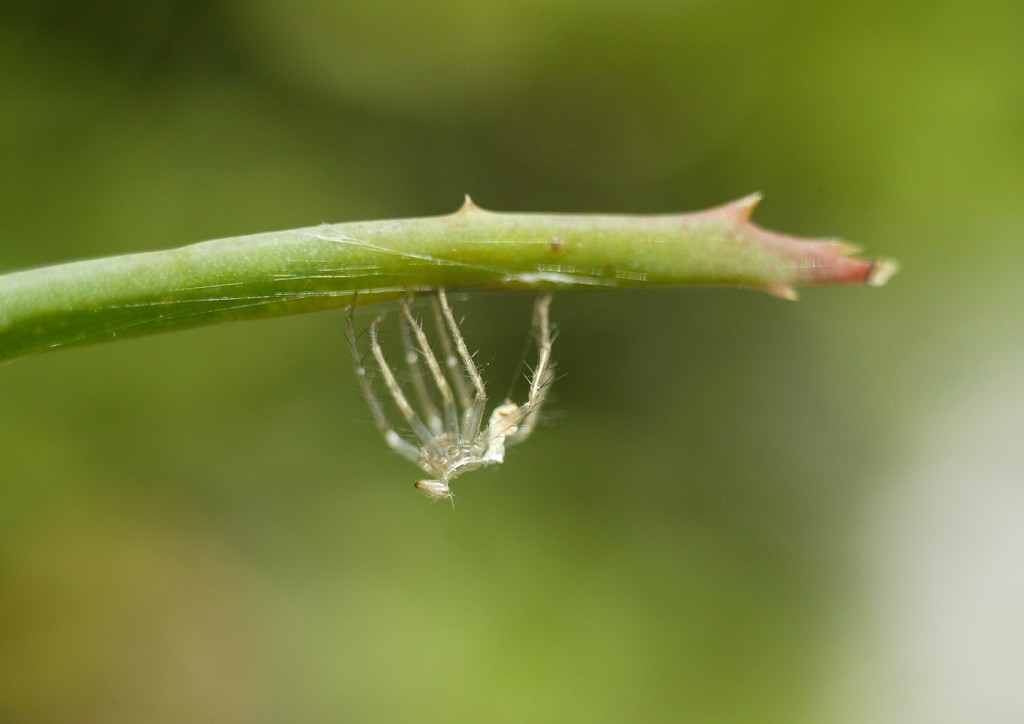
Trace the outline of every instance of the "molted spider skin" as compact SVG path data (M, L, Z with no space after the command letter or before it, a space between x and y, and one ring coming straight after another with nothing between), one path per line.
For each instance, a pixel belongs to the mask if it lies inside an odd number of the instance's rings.
M352 308L348 317L349 333L358 380L376 423L389 447L416 464L434 478L416 481L415 488L431 500L452 499L449 483L461 473L504 462L506 445L523 442L536 427L537 417L554 377L551 349L553 340L548 313L552 295L543 295L534 303L533 330L538 349L538 361L531 376L527 401L520 405L508 400L496 407L482 428L487 399L484 381L462 336L443 289L438 289L434 301L435 319L440 345L444 353L439 359L420 321L412 314L409 295L402 299L400 325L411 394L407 394L385 357L379 339L379 329L384 317L379 315L369 326L370 350L387 393L412 436L410 440L399 434L389 420L380 397L371 384L358 347Z

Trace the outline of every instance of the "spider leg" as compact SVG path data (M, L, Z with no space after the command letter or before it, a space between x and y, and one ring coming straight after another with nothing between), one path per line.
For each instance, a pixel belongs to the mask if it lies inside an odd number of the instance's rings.
M422 353L440 394L445 418L445 428L454 440L460 439L458 413L451 388L439 364L422 327L413 316L406 299L403 299L401 306L402 313L407 321L415 336Z
M466 373L476 393L470 406L467 393L464 405L466 411L465 428L465 440L473 440L479 431L486 405L486 391L484 383L455 320L444 289L438 289L437 296L442 314L451 336L454 341ZM452 355L449 359L454 360Z
M379 367L387 388L399 411L423 447L436 451L440 451L440 445L437 438L420 419L412 408L397 382L394 373L388 365L379 343L378 334L379 327L383 320L384 316L379 316L370 325L371 351ZM393 446L392 437L398 438L397 434L391 429L391 434L385 433L389 444ZM419 463L419 455L414 459Z
M538 412L545 400L554 378L554 366L551 360L551 353L554 336L551 331L549 316L549 308L553 297L550 293L538 298L535 304L533 318L534 335L538 346L538 361L531 377L530 389L527 402L506 418L517 428L506 436L506 442L510 444L521 442L527 438L535 428L539 419Z
M459 403L465 416L471 405L466 379L452 345L439 301L436 295L432 299L432 306L434 314L434 321L441 343L446 369L452 380Z
M416 446L400 437L390 424L380 400L374 392L370 383L367 370L363 363L362 355L359 349L354 321L355 294L348 313L347 322L352 354L358 381L363 395L367 402L376 424L390 447L404 457L414 462L419 462L420 452ZM381 321L378 317L370 331L374 347L374 355L382 366L389 389L393 395L398 386L393 384L393 376L388 368L381 361L383 355L378 356L379 348L376 341L376 326ZM396 404L402 407L396 396ZM408 402L404 405L408 409Z
M413 387L420 401L428 426L435 436L440 435L444 430L442 421L436 405L427 390L423 376L419 353L414 346L408 322L404 317L400 321L400 328L406 364L408 368Z

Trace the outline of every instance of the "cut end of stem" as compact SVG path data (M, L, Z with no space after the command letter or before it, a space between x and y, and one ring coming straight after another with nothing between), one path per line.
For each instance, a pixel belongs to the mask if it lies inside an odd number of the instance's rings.
M900 269L899 263L893 259L885 258L879 258L873 261L865 282L868 286L879 287L884 286Z

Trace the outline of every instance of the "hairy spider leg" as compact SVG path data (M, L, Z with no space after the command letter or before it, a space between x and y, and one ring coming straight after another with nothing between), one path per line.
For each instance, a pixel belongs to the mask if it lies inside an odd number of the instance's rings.
M406 299L402 299L401 310L414 334L440 394L445 418L445 428L450 435L453 441L461 441L458 414L452 391L447 379L443 373L422 327L413 316Z
M511 426L516 426L515 430L507 434L506 443L515 444L526 440L535 428L539 419L538 411L544 402L554 378L554 367L551 361L551 353L553 342L549 318L549 309L553 296L549 293L537 299L534 308L533 321L534 333L538 348L538 363L532 374L527 402L522 405L513 413L508 416Z
M475 391L472 405L466 405L465 440L473 440L479 432L485 410L487 399L485 385L469 351L454 317L444 289L439 289L437 295L445 322L451 336L454 341L466 373L469 377Z
M434 295L431 300L434 317L434 324L440 339L446 370L450 376L463 411L464 421L471 406L471 401L464 372L460 366L447 331L447 326L444 320L438 296Z
M389 422L382 405L372 388L359 346L354 322L355 294L349 309L347 320L350 343L358 381L363 395L366 400L376 424L389 446L399 454L414 462L419 462L420 452L418 447L403 439L393 428Z
M414 346L408 321L403 316L400 320L400 329L406 363L413 387L420 402L428 426L435 436L441 435L444 429L440 414L426 387L420 362L420 355Z
M379 327L385 317L381 315L374 319L370 326L371 351L377 363L385 382L386 387L404 419L423 446L435 451L441 451L441 446L437 439L416 413L410 404L399 386L394 374L386 360L379 342ZM390 429L386 436L391 445L390 437L397 437L401 439L394 430ZM416 459L420 461L419 454Z

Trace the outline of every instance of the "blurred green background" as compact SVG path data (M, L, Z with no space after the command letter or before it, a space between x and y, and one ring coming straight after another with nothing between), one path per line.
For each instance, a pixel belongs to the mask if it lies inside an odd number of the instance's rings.
M1022 263L1024 259L1024 3L1002 2L513 1L361 2L239 0L73 3L46 0L0 10L0 270L8 270L310 224L451 212L468 191L481 206L502 210L624 212L690 211L760 190L767 195L756 221L794 234L842 236L904 263L888 288L807 290L798 305L735 289L562 293L553 304L560 372L545 426L502 465L457 480L458 508L430 504L411 489L418 470L385 449L359 397L343 337L343 311L226 326L27 358L0 368L0 721L9 722L617 722L907 722L1020 721L1024 716L1024 526ZM476 294L458 301L470 346L479 349L495 396L505 391L528 328L530 296Z

